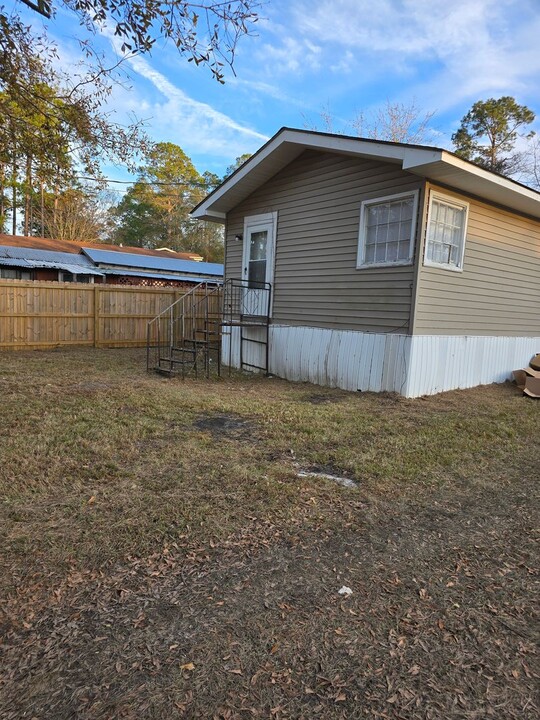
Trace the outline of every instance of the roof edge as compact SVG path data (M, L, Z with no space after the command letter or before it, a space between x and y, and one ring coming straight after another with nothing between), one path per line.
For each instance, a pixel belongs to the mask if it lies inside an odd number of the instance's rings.
M259 168L260 186L283 167L296 155L293 148L316 149L323 151L333 151L400 164L403 169L436 182L444 169L457 177L479 180L479 196L491 201L489 187L494 188L493 194L499 195L505 191L509 192L507 208L524 213L524 205L532 205L529 211L534 217L540 217L540 192L509 178L482 168L471 162L463 159L450 151L437 147L363 138L283 127L250 158L192 210L190 214L195 218L224 223L228 209L227 194L232 207L237 204L243 184L248 194L253 191L253 186L243 182L253 172ZM458 190L463 190L468 183L464 181L455 185ZM270 162L271 155L275 155L274 162ZM430 174L436 169L433 178Z

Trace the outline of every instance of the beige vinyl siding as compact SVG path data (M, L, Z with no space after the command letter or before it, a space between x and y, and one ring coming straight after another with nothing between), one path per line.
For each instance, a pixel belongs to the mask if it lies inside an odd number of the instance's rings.
M421 265L419 270L417 296L414 320L414 334L454 335L540 336L540 222L510 212L477 200L431 185L429 189L469 202L469 214L462 273Z
M234 240L235 234L242 234L245 216L277 211L278 215L274 285L273 323L281 324L381 332L408 333L413 279L413 265L356 270L361 201L422 188L423 181L393 164L362 160L331 153L306 151L227 215L226 239L226 277L242 277L242 243Z

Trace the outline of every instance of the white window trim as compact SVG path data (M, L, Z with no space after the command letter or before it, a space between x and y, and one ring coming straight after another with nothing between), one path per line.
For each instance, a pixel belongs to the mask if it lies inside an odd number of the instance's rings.
M362 201L360 211L360 218L356 269L387 268L387 267L404 266L413 264L416 235L419 190L415 190L374 198ZM366 237L365 227L367 218L366 207L403 198L412 196L413 200L413 205L411 229L411 240L409 250L409 256L407 259L390 262L378 263L364 263L366 243L365 241Z
M462 273L467 234L469 210L470 206L468 202L456 198L437 191L430 191L428 210L426 225L426 232L423 262L424 266L438 268L446 271ZM465 215L461 245L461 251L459 259L459 265L455 266L443 263L439 263L429 260L427 256L429 227L432 214L432 205L434 200L438 200L445 203L465 210Z

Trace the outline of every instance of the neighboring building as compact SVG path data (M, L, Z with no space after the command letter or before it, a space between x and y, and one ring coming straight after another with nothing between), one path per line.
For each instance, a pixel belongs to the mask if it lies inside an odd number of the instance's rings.
M159 250L79 243L42 238L19 236L0 235L0 278L7 278L27 280L42 280L88 282L129 285L190 287L194 284L202 281L221 283L223 276L223 265L215 263L204 263L199 255L192 253L179 253L163 248Z
M160 257L99 249L93 248L83 247L83 254L104 274L106 283L137 285L191 285L196 282L206 281L213 283L222 283L224 269L222 264L213 263L197 262L160 255Z
M267 369L278 376L355 390L395 391L409 397L506 380L514 368L526 365L533 354L540 351L540 193L511 180L482 169L442 149L332 135L284 128L192 211L194 217L226 224L225 281L240 278L245 286L245 298L254 297L264 280L272 285ZM242 336L265 342L265 328L231 328L229 349L233 364L257 365L265 364L257 345L242 346Z
M34 280L90 283L103 281L105 276L87 257L70 253L11 246L0 245L0 278L5 279Z
M121 245L113 245L87 242L62 240L30 236L10 235L0 234L0 245L16 246L44 250L49 250L57 252L65 252L77 254L81 253L83 248L92 248L117 252L127 252L131 254L139 254L147 256L166 257L173 257L177 259L198 261L202 261L203 257L196 253L188 252L177 252L168 248L149 249L138 247L128 247Z

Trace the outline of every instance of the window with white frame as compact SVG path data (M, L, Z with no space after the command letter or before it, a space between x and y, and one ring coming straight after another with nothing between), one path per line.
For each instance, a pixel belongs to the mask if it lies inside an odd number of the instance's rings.
M361 207L357 268L409 264L412 260L414 252L414 241L416 222L418 193L416 192L401 193L381 198L363 201Z
M463 260L469 204L438 193L431 193L428 214L424 264L452 270L461 270L463 266Z

